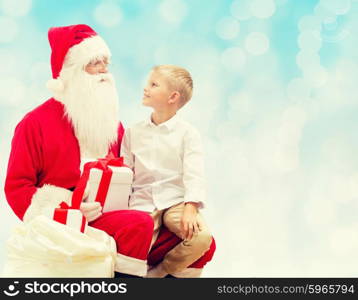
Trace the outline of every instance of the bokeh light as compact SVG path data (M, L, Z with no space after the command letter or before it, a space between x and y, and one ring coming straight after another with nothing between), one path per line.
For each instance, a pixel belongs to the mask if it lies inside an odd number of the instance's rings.
M301 49L306 50L317 51L321 48L322 42L319 32L313 31L304 31L300 33L298 37L298 45Z
M260 32L252 32L246 37L245 42L245 48L250 54L257 55L261 55L268 51L269 47L269 40L265 34Z
M25 16L30 12L32 4L32 0L19 0L15 1L9 0L1 0L0 2L0 6L3 13L8 16L13 17L21 17Z
M308 69L312 67L313 66L319 66L320 64L320 57L318 53L314 51L310 50L303 50L299 51L296 57L296 62L299 68L300 67L302 69Z
M221 57L223 65L224 65L226 69L237 72L237 71L241 71L245 64L246 60L246 55L244 51L239 47L234 47L226 49L223 53Z
M178 23L182 22L185 17L187 13L187 7L185 3L183 1L179 0L163 0L161 4L160 5L159 10L160 14L165 21L169 23Z
M301 102L306 100L310 97L311 93L311 86L305 79L301 78L294 78L288 83L287 90L287 94L289 99L293 102Z
M298 26L301 32L302 31L309 31L309 30L313 31L320 32L321 28L321 20L317 16L311 15L305 15L307 16L303 16L299 21Z
M94 11L94 17L98 24L99 24L105 27L113 27L118 25L121 21L122 17L122 13L120 7L114 2L106 2L104 1L97 6Z
M329 11L333 13L338 15L342 15L348 13L351 7L351 0L321 0L320 3L320 5Z
M17 79L13 78L9 77L11 78L3 79L2 82L3 86L2 91L0 98L1 99L1 103L7 106L13 107L17 107L22 105L22 103L25 99L26 92L25 94L26 89L23 83Z
M9 17L0 16L0 43L9 43L14 41L19 33L19 27L16 21L13 19Z
M252 15L256 17L261 19L265 19L270 17L275 13L276 7L274 0L254 0L250 1L250 9L252 13Z
M239 20L248 20L252 15L250 7L250 1L248 0L234 0L231 5L230 9L232 16L238 19Z
M223 39L228 40L236 38L239 32L240 27L238 21L233 18L228 17L219 21L216 26L216 31L219 37Z

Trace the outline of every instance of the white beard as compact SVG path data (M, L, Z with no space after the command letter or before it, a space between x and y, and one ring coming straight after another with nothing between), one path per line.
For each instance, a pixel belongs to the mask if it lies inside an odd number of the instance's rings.
M117 92L115 86L113 77L110 73L106 73L95 75L90 75L82 69L65 71L65 89L59 100L64 104L66 114L73 126L75 134L79 142L81 153L81 158L97 158L104 157L108 152L110 146L117 141L118 135L119 115L118 117L119 109Z

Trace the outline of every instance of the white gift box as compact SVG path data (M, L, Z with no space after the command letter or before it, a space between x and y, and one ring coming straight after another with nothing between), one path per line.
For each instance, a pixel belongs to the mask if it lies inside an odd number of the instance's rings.
M72 209L56 208L53 215L53 220L54 220L60 223L68 226L83 233L86 231L87 224L87 220L86 219L83 215L80 210L76 209Z
M128 209L128 205L129 197L131 192L133 177L133 173L131 169L127 167L122 167L108 166L112 171L112 175L111 180L103 208L103 212L118 210ZM87 188L89 192L87 202L93 202L95 201L100 182L102 177L103 171L99 169L93 168L90 170L90 174L87 185ZM96 161L92 159L90 160L86 159L81 164L83 165L87 162Z

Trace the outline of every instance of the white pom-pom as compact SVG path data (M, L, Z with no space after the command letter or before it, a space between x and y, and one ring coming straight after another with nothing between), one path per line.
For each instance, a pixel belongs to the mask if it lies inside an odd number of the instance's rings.
M46 85L49 90L56 94L61 93L64 89L64 85L61 79L59 78L55 79L52 79L48 81Z

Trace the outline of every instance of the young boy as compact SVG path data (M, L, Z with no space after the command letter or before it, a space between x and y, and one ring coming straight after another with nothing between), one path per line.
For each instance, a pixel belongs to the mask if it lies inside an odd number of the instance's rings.
M188 71L180 67L169 65L161 65L153 68L149 76L143 95L143 105L150 107L154 110L147 120L141 122L126 130L121 147L121 154L124 158L125 163L134 170L133 191L129 203L129 208L149 212L153 218L155 225L152 245L157 237L161 225L163 224L171 231L184 241L168 252L161 263L148 271L147 277L164 277L169 274L175 277L185 277L185 269L205 253L210 247L212 237L202 217L198 212L198 208L202 208L205 196L203 158L199 133L195 128L177 116L177 111L191 99L193 85L192 79ZM201 270L195 274L190 274L190 277L199 277L201 272Z

